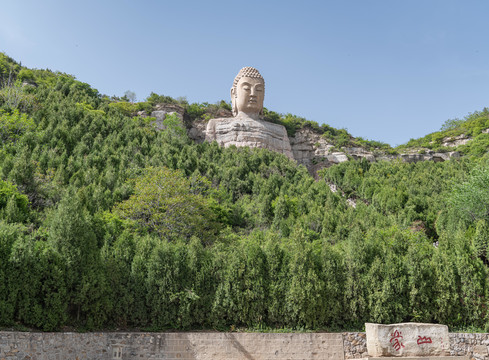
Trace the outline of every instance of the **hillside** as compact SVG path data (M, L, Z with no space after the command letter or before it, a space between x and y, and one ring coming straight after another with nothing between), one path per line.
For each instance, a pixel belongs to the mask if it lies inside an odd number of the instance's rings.
M482 156L486 153L489 146L489 109L485 108L481 111L476 111L468 115L463 119L448 119L442 126L440 131L429 134L419 139L412 139L405 144L397 147L398 151L407 150L416 150L420 153L428 151L437 151L442 152L457 151L464 155Z
M361 328L364 322L437 321L456 328L471 327L482 329L488 324L487 314L489 214L487 202L489 177L487 151L468 151L469 156L442 162L349 161L321 170L316 181L306 168L282 155L262 149L222 148L215 143L197 143L188 138L188 125L229 110L229 104L191 104L153 93L145 102L132 104L127 98L110 98L68 74L26 68L0 53L0 327L57 330L68 327L78 330L109 329L320 329L339 330ZM340 147L351 144L393 152L388 145L353 138L345 131L315 124L297 117L267 111L267 119L284 124L291 135L308 126ZM456 137L472 127L472 121L488 118L486 109L440 134ZM151 114L166 103L181 107L185 111L164 117L161 126ZM434 149L433 136L407 146ZM350 206L346 198L354 198L356 206Z

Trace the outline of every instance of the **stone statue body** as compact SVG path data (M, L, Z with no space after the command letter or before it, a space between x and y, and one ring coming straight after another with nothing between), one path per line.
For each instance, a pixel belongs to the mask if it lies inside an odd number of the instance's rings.
M232 145L265 148L282 153L291 158L293 157L289 140L284 126L264 121L261 117L263 106L265 88L265 84L264 80L258 71L251 67L244 67L238 74L235 79L231 91L231 95L233 112L234 118L219 118L209 120L206 129L206 134L205 139L210 142L217 141L221 146L228 147Z

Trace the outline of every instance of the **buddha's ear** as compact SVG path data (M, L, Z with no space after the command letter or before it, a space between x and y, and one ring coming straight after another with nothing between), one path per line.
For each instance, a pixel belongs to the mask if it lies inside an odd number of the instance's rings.
M232 112L233 116L237 116L237 112L236 105L235 97L236 95L234 87L232 87L230 91L231 96L232 108Z

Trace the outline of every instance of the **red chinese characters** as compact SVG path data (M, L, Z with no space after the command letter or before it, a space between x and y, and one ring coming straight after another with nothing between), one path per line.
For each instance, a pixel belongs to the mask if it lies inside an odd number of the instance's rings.
M432 342L432 341L430 337L424 337L418 336L417 343L418 345L423 344L433 343Z
M405 347L402 342L401 340L403 339L402 333L397 330L395 330L391 335L391 337L390 342L396 351L399 351L400 349Z

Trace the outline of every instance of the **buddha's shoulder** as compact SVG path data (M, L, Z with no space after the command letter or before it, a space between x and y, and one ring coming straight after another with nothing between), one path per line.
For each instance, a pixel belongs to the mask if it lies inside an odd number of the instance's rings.
M280 124L270 122L263 119L257 119L234 117L224 117L220 118L215 118L208 120L207 127L223 126L236 124L253 127L260 127L264 128L273 129L279 131L285 130L284 126Z
M208 120L207 124L224 123L229 123L234 121L236 119L232 117L222 117L220 118L213 118Z
M213 118L209 120L209 122L212 121L231 121L236 119L233 117L220 117L218 118Z

